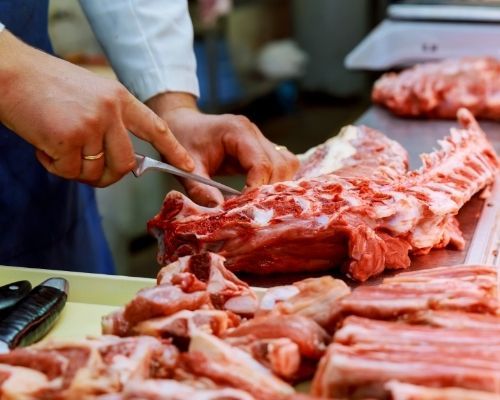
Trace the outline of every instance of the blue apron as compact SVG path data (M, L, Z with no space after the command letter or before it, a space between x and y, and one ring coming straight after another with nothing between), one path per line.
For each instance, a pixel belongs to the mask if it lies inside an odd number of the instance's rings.
M102 230L93 188L83 184L59 178L48 173L36 160L34 148L0 123L0 264L100 273L114 273L113 261ZM0 21L14 34L30 45L52 53L47 27L48 11L48 0L0 0Z

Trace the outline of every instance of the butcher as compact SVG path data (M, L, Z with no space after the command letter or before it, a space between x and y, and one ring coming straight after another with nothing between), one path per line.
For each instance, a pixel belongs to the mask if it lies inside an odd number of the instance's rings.
M54 56L47 32L48 0L1 0L0 5L0 205L0 264L102 273L114 273L113 262L101 227L93 187L104 187L117 181L131 170L135 165L129 132L150 143L170 163L185 170L208 176L227 169L229 160L237 160L246 175L246 187L253 187L290 178L298 166L296 158L287 150L268 141L254 124L242 116L202 114L196 107L198 88L192 44L193 34L186 0L167 1L163 0L81 0L81 4L121 83L100 77ZM211 206L223 201L221 192L191 181L183 181L190 198L201 204Z

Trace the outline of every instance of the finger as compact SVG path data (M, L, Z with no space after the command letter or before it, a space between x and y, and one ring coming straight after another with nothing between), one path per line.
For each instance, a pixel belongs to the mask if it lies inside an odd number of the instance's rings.
M285 181L291 179L295 172L297 166L292 157L290 152L288 152L284 146L278 146L271 142L263 135L255 124L252 124L256 136L265 150L272 164L272 171L270 179L270 183Z
M38 160L47 171L62 178L71 179L76 179L80 176L82 163L80 152L78 148L66 151L65 155L58 159L54 159L44 152L40 150L36 150L36 156Z
M246 181L246 186L251 188L260 186L269 182L272 174L272 164L265 150L253 132L239 132L227 134L223 138L223 142L228 154L238 159L240 164L247 174Z
M281 146L278 146L264 138L265 142L263 145L273 163L272 175L270 181L273 183L292 179L298 167L299 162L295 155L294 155L285 148Z
M187 179L179 179L185 188L188 195L192 200L201 205L209 207L213 207L220 204L224 203L224 197L220 191L216 188L191 180ZM201 166L196 166L193 172L203 177L210 178L210 176L206 170Z
M104 137L105 167L102 175L100 179L92 184L101 187L107 186L117 181L134 168L136 163L132 144L127 131L124 126L115 125L109 128Z
M137 100L131 94L126 101L123 113L125 125L132 133L138 137L151 143L162 156L172 164L187 171L192 171L195 166L193 160L187 151L177 140L168 127L167 123L146 106Z
M86 160L84 156L93 156L97 155L102 152L103 152L104 148L102 137L100 136L94 137L92 136L88 138L92 141L85 144L82 150L82 164L81 173L79 179L81 181L91 183L100 180L104 172L105 164L105 157L97 159L91 160Z

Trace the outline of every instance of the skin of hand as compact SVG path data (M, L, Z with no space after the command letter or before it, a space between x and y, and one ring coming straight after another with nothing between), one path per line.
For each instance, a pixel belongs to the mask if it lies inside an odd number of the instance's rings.
M41 164L50 172L63 178L74 179L99 187L104 187L118 180L135 166L134 152L128 131L140 138L149 142L171 163L182 169L189 171L194 168L194 161L174 137L165 121L134 97L118 82L100 77L84 69L28 46L5 30L0 35L0 85L2 92L0 99L0 121L36 148L36 155ZM82 156L95 155L104 151L104 157L97 160L84 160Z
M193 172L206 177L221 173L246 172L246 189L257 187L261 185L291 179L298 168L299 162L296 156L283 147L277 146L265 138L256 125L243 116L231 115L210 115L200 112L197 107L195 97L187 93L167 92L156 96L147 101L147 105L166 121L179 141L188 151L195 161L195 168ZM202 205L213 206L221 203L224 199L219 190L190 180L182 180L190 198Z

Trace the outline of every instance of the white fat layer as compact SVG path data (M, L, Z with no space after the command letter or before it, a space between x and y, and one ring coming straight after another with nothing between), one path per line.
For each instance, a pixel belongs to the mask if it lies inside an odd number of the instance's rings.
M328 224L329 220L328 216L327 216L323 214L316 218L316 221L320 226L324 226Z
M300 291L296 286L290 285L285 286L278 286L268 289L262 298L260 305L260 310L272 310L279 301L284 301L298 294Z
M263 209L256 207L254 207L253 212L253 218L254 222L258 225L263 226L267 225L271 219L272 219L274 214L274 210L272 209Z
M343 167L343 160L350 157L356 153L356 149L350 142L358 137L358 128L352 125L350 125L342 128L338 135L328 140L328 142L322 145L326 147L327 152L319 164L319 165L307 172L307 178L328 174ZM305 153L298 156L301 162L305 162L317 149L317 147L313 147Z

